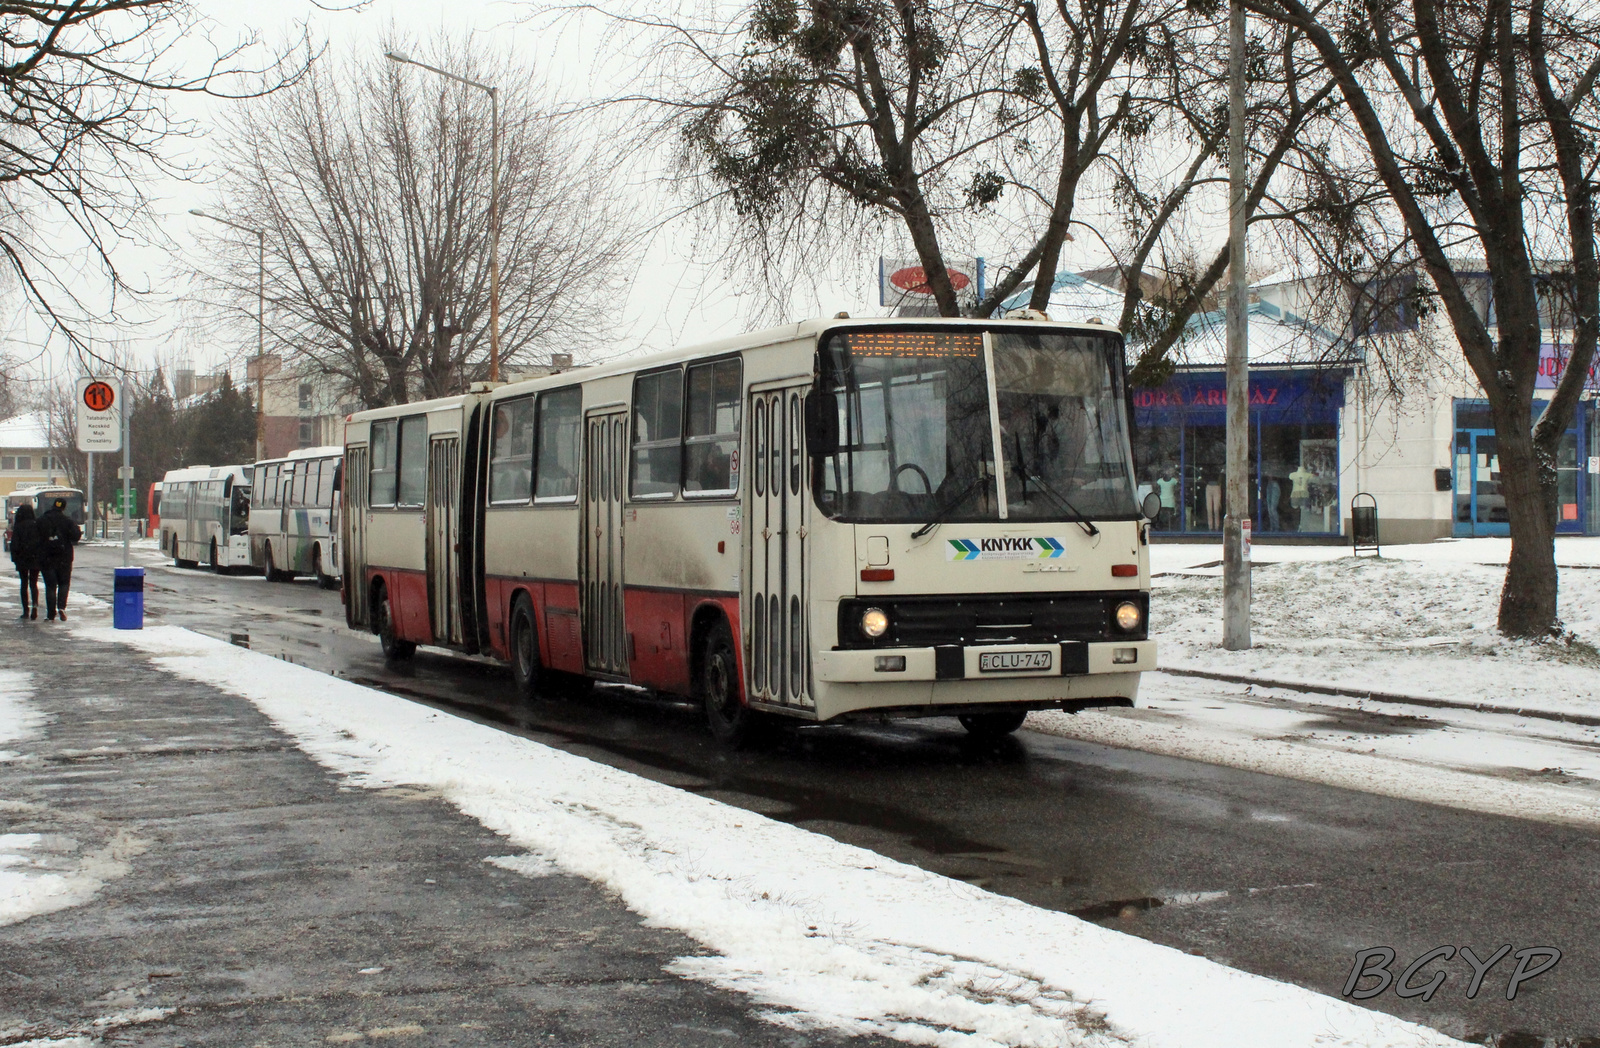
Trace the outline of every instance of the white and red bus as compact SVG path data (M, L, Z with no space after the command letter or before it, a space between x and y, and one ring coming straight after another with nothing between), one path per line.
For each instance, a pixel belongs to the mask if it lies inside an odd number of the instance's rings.
M391 659L428 643L510 661L518 690L530 697L553 681L618 681L700 699L717 736L735 739L766 714L819 723L854 717L957 715L975 735L1011 732L1031 709L1132 705L1141 672L1155 666L1155 643L1148 639L1148 522L1133 481L1120 333L1104 326L1004 320L817 320L655 356L502 386L491 391L359 413L347 423L345 580L348 624L378 632Z

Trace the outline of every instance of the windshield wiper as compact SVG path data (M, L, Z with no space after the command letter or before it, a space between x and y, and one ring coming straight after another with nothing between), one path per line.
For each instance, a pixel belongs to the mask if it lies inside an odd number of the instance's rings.
M1099 534L1099 529L1091 520L1063 496L1058 493L1038 474L1029 472L1022 451L1020 435L1015 438L1016 470L1023 480L1023 494L1026 498L1027 479L1032 479L1040 489L1050 496L1073 516L1075 522L1091 537Z
M948 515L961 505L979 486L989 479L986 475L981 475L947 503L938 509L928 522L912 533L911 538L914 539L922 537L944 521Z

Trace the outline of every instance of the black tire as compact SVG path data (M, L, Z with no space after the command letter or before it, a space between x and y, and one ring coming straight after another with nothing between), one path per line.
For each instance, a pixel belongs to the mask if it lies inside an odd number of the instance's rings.
M287 581L289 577L277 568L270 541L264 545L264 578L270 582L280 582Z
M325 574L323 568L322 557L320 544L316 544L313 549L312 567L319 588L326 590L336 589L339 585L339 578Z
M537 631L537 621L531 601L526 594L520 594L514 602L509 621L509 642L515 694L520 702L529 703L536 701L548 688L550 681L540 658Z
M958 718L961 724L972 736L980 738L999 738L1010 734L1019 729L1025 720L1028 711L1019 710L961 715Z
M412 659L416 650L416 643L399 639L395 632L390 606L386 590L379 590L374 596L374 631L378 634L384 657L390 661L402 661Z
M724 745L738 746L752 740L759 731L763 717L758 711L751 710L742 700L737 664L731 631L726 621L719 619L709 632L704 642L696 686L713 736Z
M212 539L209 544L209 567L215 574L224 575L228 573L228 569L219 562L218 557L218 552L216 540Z

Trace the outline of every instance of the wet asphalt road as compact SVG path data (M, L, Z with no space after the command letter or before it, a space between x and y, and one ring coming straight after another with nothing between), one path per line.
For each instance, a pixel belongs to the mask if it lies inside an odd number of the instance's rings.
M1562 961L1505 1000L1514 958L1493 967L1475 999L1464 997L1471 971L1461 959L1439 962L1415 978L1423 986L1437 969L1449 977L1429 1002L1386 992L1363 1003L1479 1043L1600 1047L1600 836L1572 828L1476 814L1025 732L998 744L973 744L953 720L788 731L752 750L730 753L715 746L693 708L626 688L600 687L586 700L555 700L520 709L510 698L510 672L497 664L423 649L411 665L386 666L374 638L346 630L337 594L304 580L289 585L177 569L145 552L147 622L177 624L439 707L652 779L702 793L1034 904L1066 911L1240 968L1336 995L1343 989L1357 951L1386 945L1397 953L1394 972L1436 946L1467 947L1483 958L1500 948L1557 947ZM108 599L118 549L81 549L74 589Z

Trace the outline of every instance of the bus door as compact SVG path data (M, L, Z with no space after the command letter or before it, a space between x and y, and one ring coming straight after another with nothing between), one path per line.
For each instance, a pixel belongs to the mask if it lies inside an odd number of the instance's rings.
M426 515L426 558L431 630L434 640L439 643L458 644L462 642L460 613L459 540L458 527L460 503L459 436L433 438L430 443Z
M623 521L623 496L628 445L625 410L608 410L587 415L584 444L584 537L580 584L581 615L586 668L593 671L624 676L629 672L622 589Z
M750 553L745 621L750 696L771 703L798 706L813 705L809 689L808 572L808 500L804 494L807 483L803 444L803 397L806 385L750 394L750 480L746 486L750 500L747 529Z
M368 620L368 586L365 540L366 531L371 522L368 503L369 448L364 445L347 448L344 478L355 478L348 488L343 522L345 526L343 547L344 559L342 574L345 594L347 623L352 627L366 625Z

